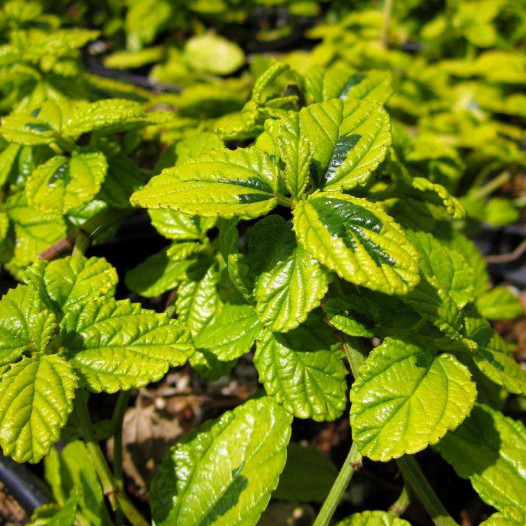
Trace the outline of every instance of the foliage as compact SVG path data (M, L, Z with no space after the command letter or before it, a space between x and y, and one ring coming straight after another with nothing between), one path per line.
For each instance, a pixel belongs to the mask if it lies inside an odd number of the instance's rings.
M489 320L516 319L524 311L512 288L491 285L485 262L468 236L483 224L502 226L518 221L526 202L514 189L524 178L524 57L519 48L526 35L522 2L452 1L444 11L433 2L396 2L382 13L375 3L252 0L79 2L76 11L58 3L7 1L0 16L0 113L0 261L18 282L0 300L0 447L17 462L45 462L45 474L56 501L35 511L31 524L112 524L126 519L135 526L146 523L124 491L117 457L113 475L97 443L114 435L118 450L126 393L161 380L171 368L185 364L206 382L235 374L235 365L248 357L262 387L245 402L191 431L171 448L150 485L151 516L156 525L257 524L271 499L322 504L316 526L327 525L362 455L378 463L397 460L411 497L420 499L436 524L453 524L411 456L432 447L496 512L485 525L524 522L526 430L505 412L505 401L526 395L526 373ZM137 242L138 265L125 273L102 258L84 256L92 242L104 246L127 216L147 217L164 246L151 254ZM325 456L295 442L293 419L330 423L342 417L350 422L353 445L339 475ZM121 393L113 419L92 424L88 409L89 393ZM366 511L343 518L339 525L409 524L392 512ZM258 50L289 49L300 31L300 49L282 52L278 60ZM123 72L123 81L99 76L118 69L149 73L147 78ZM259 19L255 50L244 31Z

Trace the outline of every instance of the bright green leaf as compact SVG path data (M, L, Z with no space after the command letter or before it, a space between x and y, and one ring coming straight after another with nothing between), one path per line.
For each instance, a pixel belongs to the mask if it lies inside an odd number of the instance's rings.
M300 201L294 211L294 228L300 244L319 261L347 281L390 294L407 294L419 281L418 253L408 241L400 227L378 206L364 199L355 198L338 192L314 193L308 200Z
M427 346L411 339L399 340L389 338L371 352L352 387L351 394L351 425L353 436L361 453L373 460L385 461L425 449L428 445L437 443L449 430L457 427L471 411L477 394L468 369L450 354L437 354Z
M95 392L105 391L110 393L144 386L163 377L171 366L183 365L193 352L193 347L189 342L189 335L187 330L177 322L168 318L166 314L158 314L125 300L121 301L109 300L94 300L68 312L61 323L61 335L63 344L66 348L68 358L88 387Z
M108 166L105 156L99 152L85 152L83 153L74 153L70 159L63 156L56 156L38 167L27 180L26 193L29 205L45 212L63 214L91 200L97 193L106 175Z
M347 387L345 379L347 372L331 328L324 324L321 318L313 314L299 327L285 334L278 334L265 330L258 341L254 362L267 394L274 396L289 412L300 418L311 418L317 421L333 420L340 416L345 408Z
M46 303L50 304L57 314L76 307L80 304L99 298L111 298L114 294L118 279L117 272L105 259L93 257L88 259L81 255L75 255L56 260L49 263L40 260L26 270L25 277L26 282L36 288Z
M524 308L518 297L508 288L504 286L500 286L494 288L477 298L476 304L477 308L483 317L496 320L512 320L517 318L524 313Z
M247 261L251 272L255 277L254 295L256 302L256 311L262 323L269 327L272 331L285 332L296 327L306 319L309 312L319 305L327 289L327 277L322 267L303 247L298 245L290 224L280 217L273 215L265 218L255 225L251 232L249 243L249 255Z
M5 294L0 301L0 365L4 365L15 361L26 351L34 353L44 350L56 328L56 317L44 304L35 290L29 286L20 285Z
M48 454L51 448L59 439L61 430L73 408L73 399L78 380L71 367L62 357L55 355L41 355L36 357L23 360L11 366L8 372L3 375L0 384L0 441L4 454L10 456L18 462L37 462L44 456Z
M286 447L290 437L291 417L269 397L247 402L233 410L225 413L217 420L209 422L183 439L169 452L151 486L151 500L153 520L159 526L173 525L184 526L194 526L198 524L213 524L217 526L251 526L256 524L278 482L279 476L284 467L286 459Z
M356 513L338 522L336 526L410 526L410 523L405 520L401 519L392 513L383 511L364 511L366 512Z
M483 501L501 511L505 511L507 507L515 507L526 513L526 504L524 498L526 491L526 478L523 473L526 462L526 430L521 422L515 421L484 405L477 404L468 419L456 430L448 433L436 447L444 459L451 464L459 476L470 480L473 487Z
M277 189L277 167L268 154L256 148L232 150L215 150L209 156L198 159L172 169L167 169L160 175L153 178L144 188L132 195L131 203L150 208L168 208L192 215L230 218L237 216L244 218L254 218L267 213L277 205L276 195Z

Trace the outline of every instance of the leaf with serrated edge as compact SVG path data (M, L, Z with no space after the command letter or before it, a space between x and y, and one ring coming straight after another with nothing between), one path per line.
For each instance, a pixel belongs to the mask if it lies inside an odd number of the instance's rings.
M154 209L148 211L154 227L160 234L169 239L181 241L186 241L202 239L205 235L207 230L211 228L215 225L215 218L202 218L198 216L192 216L172 210Z
M274 396L289 412L300 418L311 418L317 421L333 420L340 416L345 408L347 387L345 379L347 372L332 331L322 320L320 316L313 313L304 323L294 330L284 334L277 334L265 329L258 341L254 362L259 373L260 381L265 387L267 394Z
M23 191L9 197L6 204L6 210L9 217L14 225L16 238L15 255L16 263L21 266L31 263L38 254L66 235L66 227L63 218L59 215L39 211L28 206Z
M44 350L56 327L56 316L44 305L37 292L32 288L24 285L20 285L10 290L0 301L0 365L8 364L18 359L24 351L37 352Z
M131 199L132 204L154 209L159 208L173 209L187 214L208 217L216 217L231 218L235 216L246 218L254 218L268 213L278 204L276 199L278 166L267 153L254 147L232 151L227 149L213 151L208 156L193 160L172 169L164 170L162 174L153 178L143 189L134 193Z
M71 367L62 357L55 355L42 355L23 360L11 366L10 370L3 375L0 384L0 441L4 454L10 456L18 462L37 462L50 451L51 447L59 440L61 431L73 407L74 392L77 386L77 379Z
M526 512L516 508L509 507L500 512L494 514L489 518L485 521L480 524L480 526L524 526L526 523Z
M132 291L145 297L156 297L165 292L174 288L186 278L186 275L191 266L195 264L196 260L192 258L179 260L175 260L168 255L168 247L149 257L137 266L126 273L125 280L126 286Z
M262 328L259 322L256 314L251 306L244 304L225 304L207 326L203 328L200 332L194 339L196 347L209 350L221 361L232 360L249 352L255 340L259 335Z
M508 288L504 286L500 286L494 288L477 298L476 305L481 314L486 318L499 320L506 319L512 320L517 318L524 313L524 308L518 297Z
M318 178L325 190L349 189L367 184L371 174L385 157L387 149L391 142L390 124L388 115L380 105L366 101L334 99L317 104L313 104L302 109L299 114L301 134L310 141Z
M411 232L406 233L412 243L420 252L422 256L421 265L423 272L429 277L434 277L438 285L452 297L459 308L463 308L466 304L474 299L474 271L462 255L456 251L446 246L430 234L423 232Z
M470 480L473 487L483 501L502 512L508 507L516 507L526 513L526 503L524 499L526 492L526 478L523 473L526 462L526 429L522 423L507 417L485 405L477 404L468 419L456 430L448 433L436 447L444 459L451 464L459 476Z
M67 350L67 357L89 389L96 392L104 391L110 393L144 386L163 377L171 366L183 365L194 351L188 331L175 320L170 320L167 315L144 309L126 300L117 301L113 300L97 300L80 306L76 309L67 313L60 325L63 344Z
M257 523L270 498L271 492L275 489L286 460L286 447L289 440L292 417L269 397L246 402L232 411L226 412L217 420L208 422L181 440L169 452L151 485L151 500L153 520L157 526L177 525L182 526L194 526L198 524L213 524L217 526L251 526Z
M363 99L383 103L387 101L392 94L391 79L390 73L385 71L371 71L357 73L343 64L338 64L330 68L318 67L311 68L306 74L305 81L307 103L313 103L336 98L342 98Z
M290 223L279 216L272 215L265 218L255 225L250 234L248 264L251 271L256 274L254 292L256 303L256 312L261 322L275 332L285 332L296 327L306 319L309 312L318 306L328 287L326 273L321 266L302 246L298 245Z
M468 369L449 354L437 354L427 346L409 338L402 340L387 338L382 345L371 352L352 387L351 394L351 425L353 436L361 453L373 460L385 461L421 451L431 444L436 444L449 430L457 427L471 411L476 397L476 389Z
M71 158L60 156L53 157L36 168L28 178L25 190L29 205L46 212L63 214L91 200L97 194L106 175L108 166L105 156L100 152L84 152L73 154Z
M516 360L514 356L509 351L506 343L498 333L491 327L489 323L485 320L473 310L468 310L465 314L466 336L476 343L477 347L476 351L473 355L473 359L477 367L490 379L510 392L518 394L526 394L526 372Z
M41 297L46 301L50 303L55 311L60 313L87 301L102 297L107 298L113 297L118 280L117 272L105 259L93 257L88 259L81 255L75 255L56 260L49 263L42 261L37 262L26 270L25 277L26 282L39 290Z
M392 513L383 511L365 511L360 513L355 513L339 522L338 522L336 526L410 526L410 523L405 520L401 519Z
M294 210L293 224L299 243L311 254L323 264L347 281L389 294L406 294L420 281L418 260L419 254L408 241L401 228L378 206L364 199L357 198L337 192L327 192L314 194L298 204Z

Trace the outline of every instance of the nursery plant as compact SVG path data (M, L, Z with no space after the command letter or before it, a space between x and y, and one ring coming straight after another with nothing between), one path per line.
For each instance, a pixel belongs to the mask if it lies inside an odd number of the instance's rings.
M302 48L275 57L263 52L247 58L241 27L274 6L272 2L191 2L180 8L163 1L79 3L80 12L46 3L8 2L2 8L0 166L0 258L13 280L0 301L0 444L3 454L20 463L41 463L53 498L34 511L29 524L58 526L123 524L164 526L286 524L268 515L274 502L312 503L314 525L407 525L409 504L420 503L432 524L450 526L461 520L438 496L414 455L426 450L469 482L486 508L485 526L526 523L526 430L519 410L526 394L526 372L491 320L519 318L524 309L511 288L495 285L470 234L480 224L504 225L517 221L526 201L508 188L524 171L522 88L526 81L519 47L524 40L523 5L505 2L452 2L446 10L412 1L410 6L362 2L357 8L321 2L290 2L278 9L289 25L263 27L259 44L293 36L300 20L309 25ZM240 363L252 369L258 386L233 407L200 424L173 443L148 487L148 506L129 494L123 467L123 422L132 398L176 374L191 375L207 386L237 376ZM362 463L395 464L404 482L390 509L349 510L348 487ZM137 267L120 269L101 256L129 217L149 218L151 236L162 240L158 251L134 243ZM302 438L298 425L326 426L333 422L344 423L349 438L339 468ZM90 62L114 45L104 61L111 69L90 70ZM423 43L418 53L401 47L417 35ZM149 80L126 71L152 66ZM100 410L101 401L110 402L112 414ZM240 30L238 43L226 37Z

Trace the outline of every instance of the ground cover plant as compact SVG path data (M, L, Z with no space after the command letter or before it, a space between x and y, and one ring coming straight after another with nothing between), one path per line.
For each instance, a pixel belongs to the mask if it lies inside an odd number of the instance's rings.
M526 459L524 337L523 307L517 290L490 273L473 239L493 230L522 232L526 190L524 137L526 4L508 1L395 2L223 1L32 2L13 1L2 4L0 58L0 256L4 294L0 300L0 446L4 455L26 465L46 483L50 495L24 521L34 525L327 525L526 524ZM521 260L524 241L511 254L491 256L495 262Z

